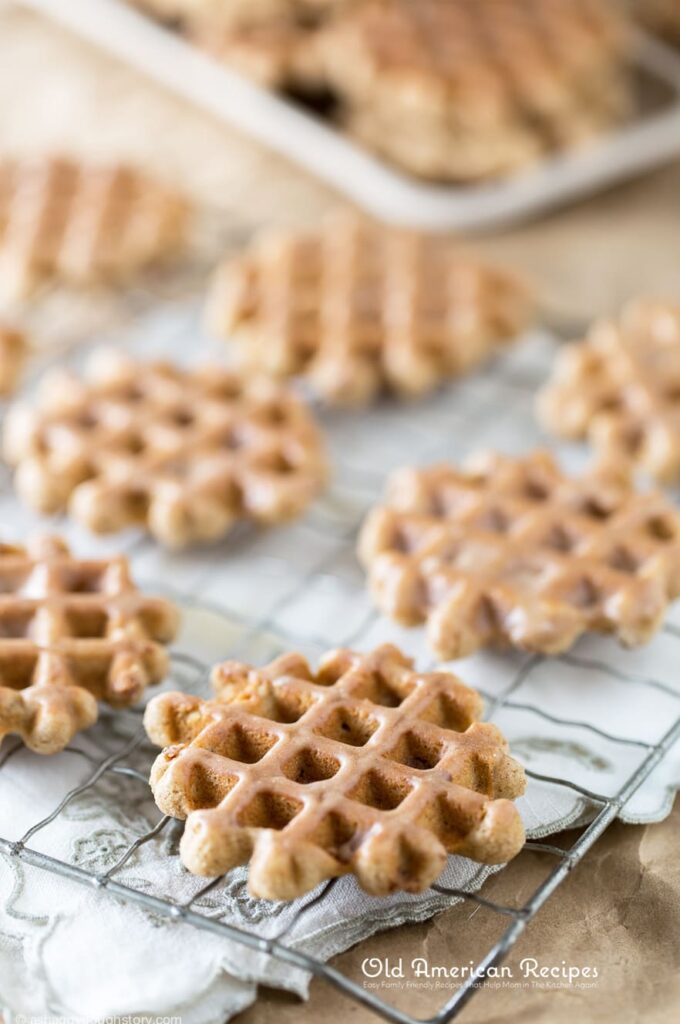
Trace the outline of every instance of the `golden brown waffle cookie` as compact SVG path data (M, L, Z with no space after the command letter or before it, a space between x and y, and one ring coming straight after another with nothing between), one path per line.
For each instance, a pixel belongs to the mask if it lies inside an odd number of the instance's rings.
M437 182L466 183L503 175L537 161L541 155L541 148L536 138L523 124L511 123L498 125L488 130L461 131L456 124L443 123L431 128L426 117L415 117L408 121L398 111L383 111L373 104L358 108L340 109L339 124L347 134L388 162L416 177Z
M484 645L508 645L552 655L568 649L584 631L612 632L627 647L647 642L661 624L668 602L680 594L680 516L660 493L637 493L626 479L605 474L573 479L564 476L549 453L539 451L521 459L492 454L470 459L460 471L449 464L397 471L390 482L386 503L372 511L362 529L359 546L360 557L369 572L370 587L380 609L404 625L427 623L429 642L441 658L465 657Z
M294 20L285 20L264 24L220 30L209 23L188 31L191 41L215 58L256 81L264 87L285 89L311 96L324 93L324 81L316 45L316 29Z
M40 537L25 547L0 544L0 633L0 738L17 733L28 747L41 754L51 754L64 749L76 733L96 722L98 699L118 709L135 703L149 684L159 682L167 672L168 658L162 646L173 639L178 623L178 611L167 601L142 595L131 580L126 559L119 557L79 560L72 555L64 542L55 537Z
M216 31L265 26L287 22L311 22L342 6L348 0L129 0L132 4L167 22L177 23L182 27L202 26L207 30L211 28Z
M345 104L347 125L367 143L411 172L429 178L466 180L504 172L535 159L543 151L590 136L630 111L631 95L624 58L627 47L621 12L605 0L369 0L349 6L323 33L322 46L328 84Z
M426 889L443 870L447 853L457 853L485 863L502 863L513 857L523 845L524 833L519 813L509 799L522 794L526 780L521 766L508 755L506 741L495 725L480 723L481 697L448 672L416 673L410 660L388 644L364 655L340 649L324 655L315 674L300 654L286 654L260 670L229 661L213 670L217 699L208 701L174 692L157 697L146 709L145 724L150 740L166 748L153 764L151 783L158 806L166 813L188 821L179 852L186 867L196 874L218 875L249 861L249 892L267 899L295 899L326 879L353 872L365 890L375 895Z
M135 169L121 165L102 167L78 164L67 159L45 158L32 160L0 162L0 291L5 299L23 298L41 283L55 279L79 285L116 281L176 254L184 239L188 209L186 202L179 195Z
M5 427L5 456L17 469L14 483L22 499L41 512L54 513L67 507L74 517L94 532L111 532L133 525L145 526L160 542L174 547L223 537L239 519L276 523L299 515L320 489L325 479L325 465L319 433L307 409L282 387L266 380L247 380L215 364L187 370L165 363L142 363L115 351L101 350L88 363L83 378L60 370L44 377L35 406L20 404L10 409Z
M660 301L639 300L627 307L618 321L598 321L583 341L568 346L558 354L552 379L538 397L539 418L547 428L564 437L579 439L587 437L593 445L602 464L624 469L639 468L661 482L677 481L680 476L680 306Z
M15 391L27 357L29 348L27 339L23 332L0 323L0 396L8 396Z
M511 273L480 262L444 241L379 227L347 212L326 219L315 232L264 236L242 255L226 261L218 271L208 305L208 323L217 335L237 341L246 364L275 376L305 375L317 393L332 404L358 405L369 402L383 390L416 397L475 366L513 340L529 321L531 305L526 288Z

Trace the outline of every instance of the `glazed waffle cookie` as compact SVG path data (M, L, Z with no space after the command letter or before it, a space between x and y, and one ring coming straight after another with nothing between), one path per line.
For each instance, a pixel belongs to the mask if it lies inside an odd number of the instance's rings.
M9 734L18 734L29 748L41 754L53 754L65 748L76 733L96 722L98 699L120 709L138 701L147 685L161 681L167 670L168 658L163 646L173 639L179 622L176 608L165 600L143 596L132 583L125 558L77 560L62 540L41 536L25 547L0 544L0 634L0 739Z
M264 236L242 255L226 261L217 273L208 306L207 321L214 334L237 341L246 364L275 376L304 375L318 394L329 403L345 405L367 404L383 390L416 397L479 364L517 337L530 320L531 304L526 288L511 273L483 263L442 240L382 228L347 212L327 218L316 231Z
M441 658L465 657L485 645L508 645L548 654L563 652L586 630L614 633L626 647L646 643L660 626L669 602L680 594L680 516L660 493L636 493L628 480L603 473L574 479L564 476L549 453L539 451L520 459L493 454L473 458L460 470L448 464L398 471L391 480L385 505L372 510L360 535L359 554L369 573L370 587L379 609L406 626L426 622L430 644Z
M82 377L59 370L44 377L35 405L17 404L8 413L4 438L6 459L16 468L15 485L22 499L42 513L55 513L67 507L76 520L95 532L110 532L134 525L145 527L161 542L172 547L218 539L241 518L274 524L300 514L320 489L326 476L320 436L307 409L283 388L267 380L246 380L216 364L186 370L167 363L142 363L115 351L101 350L91 358Z
M368 0L348 7L323 32L322 45L327 83L344 104L346 125L366 142L416 175L439 179L466 180L504 172L535 159L543 152L590 136L630 112L632 95L626 66L627 36L621 11L605 0L426 0Z
M24 333L12 327L0 323L0 396L7 396L14 393L28 355L29 345Z
M419 673L396 648L386 645L364 655L338 649L324 656L315 674L300 654L283 655L259 671L234 661L218 666L212 675L218 699L206 701L179 693L160 695L146 708L145 725L151 741L165 747L152 768L151 783L158 806L165 813L188 820L180 848L183 864L195 874L218 875L249 861L249 892L256 897L292 900L326 880L352 871L367 892L381 896L397 890L422 891L443 871L447 853L458 853L485 863L504 863L518 852L525 840L521 819L510 799L524 792L524 770L507 754L507 743L496 726L480 723L481 697L448 672Z
M680 479L680 306L658 301L640 300L626 307L618 322L609 320L595 323L584 341L568 346L559 354L552 379L538 398L538 416L547 428L564 437L590 440L603 464L641 469L659 481L670 482Z
M188 210L185 199L139 171L123 165L104 167L79 164L67 159L45 158L32 160L0 162L0 291L6 300L23 299L41 284L55 279L77 285L114 282L175 255L184 241Z

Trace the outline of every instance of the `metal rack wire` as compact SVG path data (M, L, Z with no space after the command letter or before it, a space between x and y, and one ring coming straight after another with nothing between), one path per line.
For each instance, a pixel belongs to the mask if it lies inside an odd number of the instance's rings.
M131 754L145 747L144 731L138 727L131 738L122 741L114 752L100 759L73 744L68 750L87 759L93 768L85 780L67 793L49 815L34 823L17 841L0 838L0 851L29 865L102 890L115 897L141 905L163 917L179 920L301 969L323 979L382 1018L400 1024L418 1024L418 1019L391 1005L329 965L287 945L285 940L303 915L327 895L335 883L331 880L301 903L296 913L274 937L263 938L256 933L209 916L196 906L201 898L224 883L225 876L211 880L184 902L177 902L170 892L161 898L118 881L116 877L141 847L158 838L172 821L164 815L146 832L139 834L106 872L97 873L32 848L31 840L56 819L70 803L97 784L107 773L124 775L147 787L149 775L125 763ZM564 849L545 842L527 841L524 849L554 857L558 863L521 906L504 906L473 893L434 884L431 889L456 901L469 900L511 921L504 932L440 1010L427 1021L442 1024L454 1019L495 966L505 958L533 917L615 818L619 812L680 736L680 695L670 691L678 702L678 715L659 742L651 744L635 739L617 737L584 722L574 723L616 743L638 746L646 751L643 760L614 796L604 796L565 778L554 778L527 770L528 777L556 787L569 787L598 808L592 821L569 848ZM521 676L543 659L536 658L524 666L503 695L490 703L491 715L501 707L528 707L512 701L511 694L521 683ZM197 673L204 674L210 667L179 650L172 652L175 664L190 664ZM22 746L17 742L0 753L0 770ZM533 713L548 720L564 721L536 706L528 706ZM678 641L680 655L680 632L666 626L667 631ZM253 627L253 632L267 629L267 621ZM660 685L650 679L649 686Z
M49 814L32 824L19 839L0 838L0 851L16 860L143 907L164 918L179 921L231 941L321 978L383 1019L400 1024L416 1024L418 1019L390 1004L332 966L296 948L287 940L300 919L328 895L336 882L330 881L299 903L296 912L276 934L265 937L254 928L240 927L200 907L202 898L225 883L226 876L212 880L181 902L169 891L157 896L119 877L141 848L160 839L171 827L171 819L163 817L133 839L108 869L98 872L36 848L33 841L76 800L108 776L124 776L147 788L149 774L130 762L141 755L150 763L153 752L146 742L137 712L127 718L135 724L132 732L117 740L114 751L98 755L74 743L67 750L88 762L90 769L83 781L69 790ZM556 777L527 770L528 778L543 785L567 789L578 795L592 818L572 845L564 849L548 842L528 840L525 849L553 858L556 866L520 906L501 905L476 893L435 884L431 889L452 904L466 899L509 921L505 930L429 1022L439 1024L452 1020L505 957L541 907L612 822L680 736L680 693L656 679L643 679L611 668L625 682L660 688L677 703L677 714L663 735L654 742L616 735L591 722L566 719L532 702L513 699L527 677L545 662L537 656L525 660L513 673L500 694L486 693L488 719L505 709L529 712L548 722L583 729L612 744L639 750L641 758L614 795L600 794L567 777ZM223 653L225 657L246 657L251 641L274 636L280 649L297 647L301 642L327 648L329 638L281 629L278 613L336 563L339 554L353 551L356 530L367 501L354 502L351 515L341 522L330 519L322 508L311 515L308 527L334 539L331 547L310 564L260 617L242 619L238 643ZM210 668L207 661L179 647L171 652L174 673L193 674L187 688L199 688ZM502 365L492 373L499 374L508 393L522 402L536 386L532 374L512 371ZM372 609L342 639L343 645L363 648L378 617ZM234 623L235 615L217 604L180 594L187 607L198 604ZM0 774L21 748L17 741L0 748ZM491 415L499 397L495 393L473 410L477 419ZM147 541L137 538L127 542L127 553L132 557L147 549ZM680 629L669 624L664 627L666 639L680 648ZM379 483L380 473L360 473L372 494ZM423 445L423 460L441 456L441 447ZM576 656L564 659L576 674L582 669ZM472 415L467 422L474 428Z

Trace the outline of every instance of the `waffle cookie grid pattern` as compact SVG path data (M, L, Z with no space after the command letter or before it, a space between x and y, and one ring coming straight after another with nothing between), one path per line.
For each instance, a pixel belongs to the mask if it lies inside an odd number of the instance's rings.
M506 172L537 159L543 152L582 141L625 116L631 108L631 91L625 66L626 34L620 10L597 0L453 0L372 0L348 8L322 35L323 65L329 86L342 98L346 127L368 145L420 177L448 180L468 180Z
M9 301L26 299L40 285L55 279L77 285L90 285L117 281L176 255L185 240L188 218L188 203L180 195L134 168L120 164L108 167L80 164L65 158L0 161L0 294Z
M469 459L460 470L446 464L397 472L390 481L386 504L373 509L362 528L358 553L368 571L370 588L380 610L407 626L426 622L429 642L440 658L463 658L485 645L513 646L547 654L563 652L587 629L614 633L623 644L633 646L647 642L662 623L669 602L680 593L680 515L660 493L635 493L628 480L600 474L573 480L563 475L550 454L538 451L522 459L491 455Z
M94 532L105 533L136 525L147 528L158 540L172 548L225 535L239 519L246 518L263 523L279 522L299 514L322 486L326 473L318 429L303 405L277 385L264 381L247 381L219 365L185 370L167 363L141 363L113 350L101 350L92 356L82 377L59 371L43 377L36 405L18 404L11 409L5 425L5 455L16 468L15 486L26 503L42 512L53 513L68 508L73 516Z
M367 891L380 896L396 890L422 891L442 872L449 851L487 863L504 863L520 849L525 838L519 816L510 799L524 791L524 770L507 755L507 744L495 726L478 722L482 699L448 673L418 674L396 648L386 645L365 656L342 650L324 656L315 675L300 654L284 655L259 671L231 661L215 668L216 702L175 693L158 696L148 707L144 721L151 741L166 748L153 765L151 781L157 803L164 812L188 820L180 849L185 866L197 874L218 875L248 860L250 894L271 899L294 899L327 879L352 871Z
M76 560L62 541L42 536L25 548L0 545L0 739L9 734L16 734L34 751L48 755L63 749L77 733L97 720L97 701L102 700L116 708L127 707L138 701L147 685L161 681L169 664L163 646L173 638L178 624L178 612L168 601L139 594L131 580L125 558Z
M558 356L552 378L539 396L538 413L545 426L556 434L573 439L587 438L592 444L600 463L619 469L640 469L661 482L672 483L680 478L680 306L654 300L637 300L624 310L619 322L604 321L594 324L584 341L567 346Z
M417 177L437 181L465 182L508 173L541 158L547 152L583 142L629 116L635 105L628 61L630 35L622 6L608 0L353 0L265 0L259 3L195 3L190 0L132 0L158 18L174 24L201 49L266 86L287 92L329 112L333 120L371 149Z
M329 217L316 233L264 237L242 256L226 261L217 274L207 310L208 326L219 336L236 340L245 364L276 376L304 375L315 392L332 405L365 405L384 390L415 397L433 389L448 379L465 373L513 341L531 319L531 301L526 287L510 273L482 262L438 240L377 227L350 213Z
M526 450L537 442L529 404L535 387L545 376L548 363L528 367L521 350L516 350L507 360L493 364L481 380L471 378L458 386L456 404L448 394L435 395L425 410L397 408L397 421L386 406L377 410L378 420L362 433L367 446L362 450L343 434L340 449L347 468L338 467L338 488L347 507L358 512L361 503L360 476L350 470L361 453L362 465L372 467L370 497L376 501L384 466L417 461L418 455L409 442L406 426L416 417L438 410L437 417L427 421L429 447L423 461L451 457L451 446L459 458L471 443L494 447L505 442ZM548 899L560 900L560 883L573 875L573 865L584 861L582 870L588 871L588 851L619 814L635 812L629 794L659 766L659 755L670 750L680 734L680 721L669 711L667 735L650 737L645 730L645 710L640 714L639 748L630 748L630 734L616 741L617 752L640 751L617 785L600 794L599 803L585 802L595 817L591 825L559 838L560 848L529 841L527 856L544 863L549 885L543 876L535 891L518 894L511 908L493 903L492 892L485 892L484 914L491 914L498 941L491 940L479 949L475 892L462 893L443 885L422 895L416 902L433 913L448 908L464 895L465 903L452 911L461 917L460 942L477 964L456 992L436 995L430 1005L433 1021L442 1024L454 1019L483 986L485 965L508 953L518 935L516 913L530 926L535 915ZM181 877L194 885L179 908L176 890L154 876L151 887L140 881L140 867L149 856L167 862L167 845L174 842L174 823L168 818L143 824L130 820L130 846L109 851L103 899L117 899L159 918L180 919L199 936L217 934L246 956L248 948L263 949L263 924L259 902L230 900L234 890L241 892L240 871L228 876L206 896L203 880ZM215 598L219 589L225 637L232 627L239 607L246 636L241 632L231 655L258 664L284 650L303 648L313 657L334 644L319 619L301 618L302 636L279 616L280 609L294 603L292 595L329 572L328 550L320 540L335 538L350 559L347 537L337 539L337 525L321 515L318 506L307 520L304 536L297 539L296 551L317 536L314 560L310 557L288 581L286 592L279 594L275 611L258 603L238 604L226 599L227 587L215 564L208 573L188 575L180 583L189 600L199 602ZM269 904L267 918L276 937L267 940L266 969L289 977L293 968L313 973L321 983L336 987L347 999L348 1014L355 1003L396 1024L415 1024L422 1013L395 1005L391 994L371 993L362 977L353 974L344 960L326 963L316 943L310 953L303 952L297 939L314 920L315 911L331 916L350 879L344 879L292 904ZM25 863L38 863L49 878L73 877L71 856L49 845L56 829L47 829L40 838L51 857L42 855L30 835L15 843L16 831L0 836L0 849L19 871ZM132 763L127 740L117 743L114 762L102 729L89 732L98 750L90 765L83 761L77 791L94 794L104 764L104 777L114 782L119 765ZM506 708L513 709L513 699L526 700L548 730L563 710L544 715L544 701L539 692L513 689L525 675L522 658L512 659L507 682L515 697L495 696L495 687L487 692L500 722ZM605 660L631 683L642 681L640 701L644 710L647 694L652 702L658 684L666 678L660 666L650 668L643 682L624 653L605 643L602 649ZM568 771L554 772L549 761L531 765L546 775L560 775L549 783L556 798L568 791L572 782L598 790L598 782L583 777L575 759ZM148 578L160 578L163 554L149 542L142 546L126 537L120 543L130 546L139 573ZM343 644L369 648L384 639L372 629L377 616L359 624L343 612ZM189 673L176 661L177 685L184 689L202 688L210 665L204 657ZM88 891L101 885L101 863L81 864L76 880ZM187 316L183 333L172 332L177 354L187 349L195 335L195 318ZM0 758L0 777L12 772L23 755L20 750L12 755L9 740ZM137 335L138 351L148 358L160 351L154 346L154 332L145 329ZM677 657L679 636L671 620L660 638ZM364 591L359 577L353 577L353 586L345 593L345 608ZM218 919L213 901L223 898L231 913ZM592 719L583 708L567 717L592 724ZM45 828L38 812L25 823L36 829ZM463 406L464 424L452 415L452 405ZM270 630L276 633L276 645L261 647ZM523 411L523 433L509 429ZM530 802L537 786L547 785L530 778L528 796ZM621 699L626 701L633 689L622 682ZM588 667L573 668L574 685ZM486 877L488 869L479 865L476 878ZM191 648L184 636L178 655ZM242 909L254 908L255 916L241 916ZM544 664L539 658L530 660L535 668ZM212 656L215 661L225 653L216 651ZM117 800L111 802L112 809L120 810ZM171 332L163 330L163 345ZM507 413L500 423L499 410ZM446 435L447 451L441 444ZM258 630L249 632L254 621Z

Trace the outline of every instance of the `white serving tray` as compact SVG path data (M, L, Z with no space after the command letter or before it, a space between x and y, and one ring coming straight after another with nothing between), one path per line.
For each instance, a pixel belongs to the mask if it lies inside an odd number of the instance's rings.
M489 183L464 186L427 185L396 171L332 127L290 102L251 83L119 0L17 0L24 5L44 13L164 84L180 95L305 167L371 214L391 223L431 230L488 228L535 213L643 172L680 155L680 57L665 45L640 34L635 57L640 69L668 87L669 102L583 148L547 158L528 171Z

